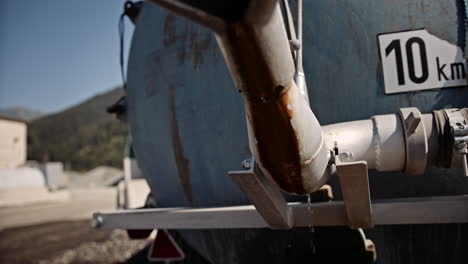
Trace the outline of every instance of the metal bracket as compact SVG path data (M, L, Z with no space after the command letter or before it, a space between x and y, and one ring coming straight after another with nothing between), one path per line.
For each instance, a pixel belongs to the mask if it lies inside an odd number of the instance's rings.
M373 227L372 216L372 210L369 185L367 164L365 161L343 162L339 156L336 156L335 163L343 196L347 219L348 226L355 229L360 228L369 228Z
M291 211L278 186L271 180L261 172L253 159L243 161L242 166L247 170L241 171L233 171L229 173L234 182L236 182L247 197L252 203L267 223L274 229L290 229L293 225L294 220ZM345 162L338 156L335 161L338 175L343 195L348 225L352 228L369 228L373 226L371 212L371 207L370 194L367 170L367 163L363 161Z
M274 229L290 229L293 224L292 214L287 202L284 198L278 186L275 184L262 173L256 164L253 158L243 162L242 165L247 170L241 171L232 171L228 173L233 181L237 183L243 192L252 203L267 223Z

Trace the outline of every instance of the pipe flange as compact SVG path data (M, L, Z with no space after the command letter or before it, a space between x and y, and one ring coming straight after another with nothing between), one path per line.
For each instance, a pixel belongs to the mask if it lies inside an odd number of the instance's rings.
M414 107L407 108L400 108L399 115L401 119L404 131L405 139L406 159L404 173L407 175L419 175L424 174L427 164L427 158L428 146L425 126L423 121L422 123L422 115L418 109Z
M465 164L466 162L467 147L466 147L468 140L468 121L466 117L466 109L445 109L443 110L448 118L448 123L450 127L451 137L452 146L450 156L450 167L455 168L463 167L466 168ZM466 169L465 170L465 174L467 174Z

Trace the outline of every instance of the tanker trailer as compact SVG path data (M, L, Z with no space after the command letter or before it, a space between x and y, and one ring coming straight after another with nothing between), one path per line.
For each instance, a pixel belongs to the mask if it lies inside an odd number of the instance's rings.
M135 229L172 229L210 263L235 263L329 261L351 260L356 254L341 244L359 233L361 248L372 247L364 233L375 242L379 263L463 263L468 257L464 252L468 249L466 225L468 214L466 153L468 137L467 83L464 53L466 41L466 7L463 1L329 1L186 1L152 0L143 5L138 15L129 58L126 94L127 114L136 157L159 208L94 214L99 227ZM316 202L309 198L326 184L331 185L335 202Z

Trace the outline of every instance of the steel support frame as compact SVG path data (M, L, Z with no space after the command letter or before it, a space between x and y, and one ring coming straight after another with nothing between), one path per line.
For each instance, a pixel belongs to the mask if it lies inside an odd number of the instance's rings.
M102 228L140 229L151 229L155 228L168 229L227 229L250 228L271 228L253 205L240 206L207 208L170 208L125 210L110 212L95 213L93 217L95 226ZM376 226L385 225L426 224L468 223L468 195L450 196L377 200L372 203L373 224ZM315 227L330 226L348 226L345 204L341 201L326 202L312 203L313 216L311 220L307 204L301 203L288 203L292 216L292 227L307 227L312 223Z
M378 225L468 223L468 195L395 199L377 200L371 204L366 162L362 161L354 162L343 161L342 157L336 156L335 163L342 190L344 201L315 202L310 204L302 203L287 203L278 187L258 169L253 159L243 163L246 170L229 172L231 177L241 188L253 205L207 208L169 208L122 210L111 212L98 212L93 215L93 223L95 227L104 228L139 229L224 229L257 228L289 229L294 227L327 226L348 226L352 228L367 228Z

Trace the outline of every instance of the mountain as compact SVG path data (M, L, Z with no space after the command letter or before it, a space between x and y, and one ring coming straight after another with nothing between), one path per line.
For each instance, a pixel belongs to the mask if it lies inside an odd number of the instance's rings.
M106 108L116 102L124 93L123 88L116 88L105 93L97 95L87 100L80 104L55 114L45 116L32 121L28 126L28 159L41 162L50 161L63 161L66 169L71 169L80 171L93 169L98 166L104 165L116 167L121 167L126 136L128 132L127 125L119 121L112 115L106 112Z
M28 108L22 107L11 107L7 108L0 108L0 114L29 121L39 118L44 115L45 115L45 113L37 110L33 110Z

